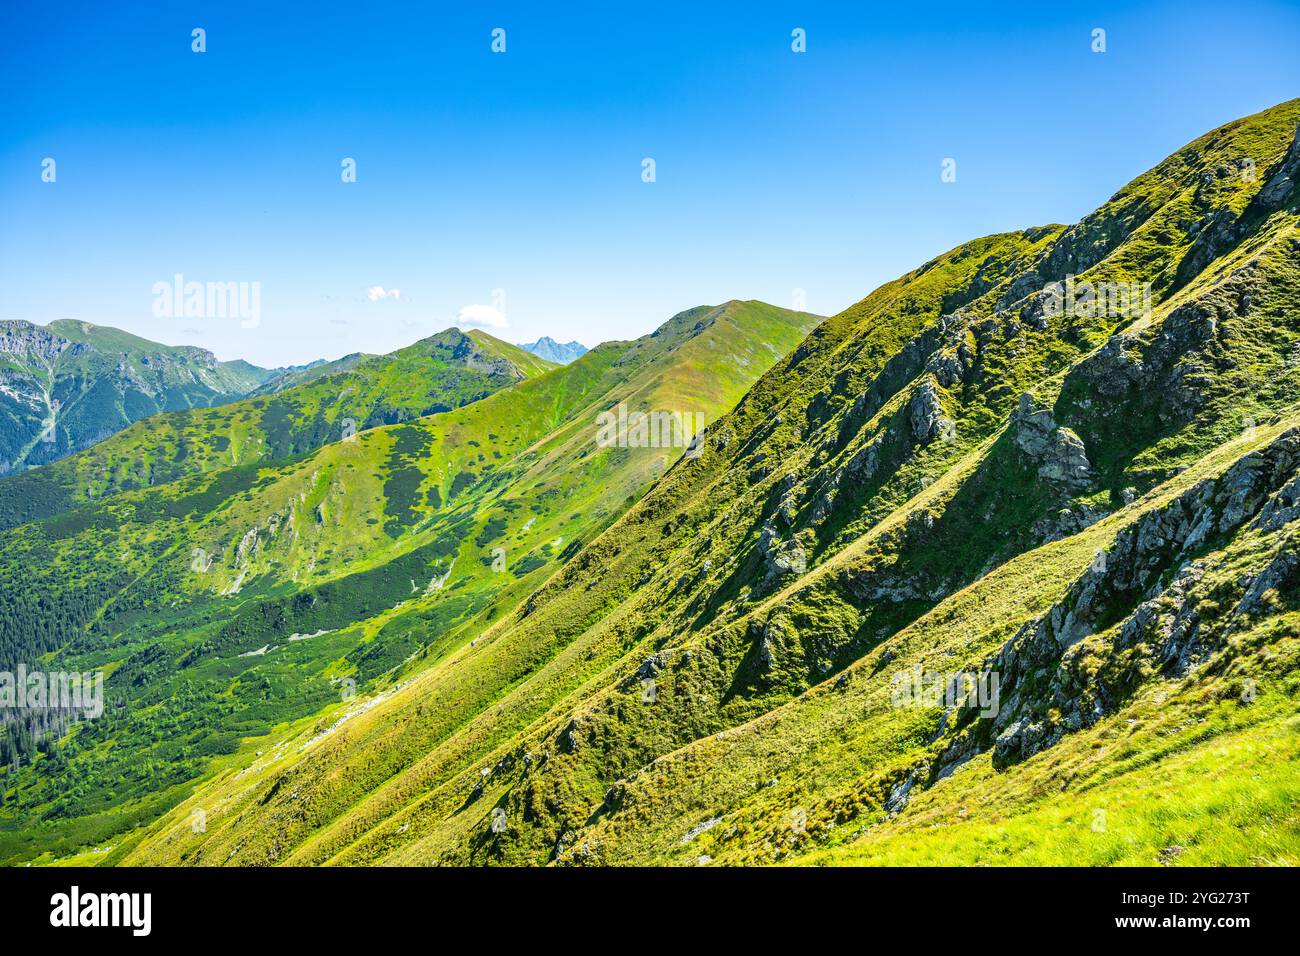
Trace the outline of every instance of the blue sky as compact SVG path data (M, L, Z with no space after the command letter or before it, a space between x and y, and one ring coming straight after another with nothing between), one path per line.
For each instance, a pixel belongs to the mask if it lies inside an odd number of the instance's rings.
M0 319L79 318L269 366L398 347L475 315L508 341L634 338L691 305L754 297L787 306L802 288L809 310L831 315L936 254L980 234L1077 219L1170 152L1214 126L1300 94L1300 7L1292 3L1011 4L972 10L949 4L653 3L641 5L221 2L5 4L0 21ZM153 286L180 273L189 281L260 283L260 320L155 316ZM806 29L807 53L791 52L791 30ZM342 159L356 159L357 182L341 182ZM207 52L191 51L193 27L206 29ZM492 53L492 29L506 29L506 53ZM957 160L957 182L941 181L943 159ZM1106 29L1106 53L1090 50L1095 27ZM41 181L44 158L56 160L56 182ZM655 159L656 182L642 182L645 157Z

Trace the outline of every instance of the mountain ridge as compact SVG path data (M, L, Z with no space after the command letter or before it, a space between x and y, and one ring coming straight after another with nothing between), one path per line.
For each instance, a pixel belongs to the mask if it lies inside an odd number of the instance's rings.
M76 455L0 482L0 528L56 514L117 491L164 483L193 473L299 455L350 432L416 417L475 401L506 385L547 371L552 365L488 334L451 328L385 355L349 357L270 378L248 395L213 408L171 413L137 423Z
M1300 189L1300 99L1207 132L1126 185L1080 222L997 233L955 246L824 321L748 301L686 309L634 343L612 343L455 410L360 432L303 455L116 493L0 534L0 643L72 668L108 668L109 711L40 751L27 741L0 783L0 857L136 865L708 865L888 863L1293 864L1300 861L1300 553ZM677 443L601 439L602 416L693 413L708 406L704 432Z
M103 818L111 821L164 779L180 786L219 737L261 726L270 712L297 721L329 700L333 681L347 677L361 687L449 652L471 631L522 599L576 549L621 513L686 447L603 447L598 440L598 415L619 403L638 409L723 411L760 369L797 341L818 318L752 302L708 307L711 322L668 320L659 335L628 343L606 343L568 366L554 368L457 409L357 433L301 457L192 475L171 484L116 493L4 534L0 624L28 620L24 634L0 630L0 650L33 645L32 630L41 635L33 651L113 659L115 679L132 700L78 733L113 736L117 755L106 777L126 776ZM38 556L53 551L63 565L83 568L79 593L90 606L67 617L40 608L40 594L58 590L59 572ZM158 705L177 714L176 744L167 766L155 765L145 732ZM0 816L0 854L27 842ZM72 829L107 825L92 815L68 821ZM67 770L75 778L85 763L72 754ZM123 555L122 572L97 556ZM196 687L222 687L226 692L194 694Z
M1208 132L1132 182L1078 224L1012 232L962 244L824 322L706 430L705 441L514 611L444 661L283 736L285 750L248 764L240 779L208 783L110 863L679 864L898 861L918 833L931 860L943 845L924 828L936 819L964 827L973 843L955 850L967 863L1046 862L1297 862L1295 749L1275 743L1296 722L1298 506L1295 297L1300 288L1298 100ZM893 703L894 679L914 666L943 675L1001 673L1008 685L1005 712L985 718L956 706ZM1150 286L1150 314L1052 310L1065 281ZM1163 779L1179 817L1121 800L1114 783L1148 794ZM1254 726L1280 760L1252 778L1232 764L1263 768L1241 736ZM1225 794L1262 812L1229 811L1240 836L1215 823ZM213 812L202 835L183 826L196 807ZM1049 808L1065 832L1033 825ZM331 714L345 729L321 736Z

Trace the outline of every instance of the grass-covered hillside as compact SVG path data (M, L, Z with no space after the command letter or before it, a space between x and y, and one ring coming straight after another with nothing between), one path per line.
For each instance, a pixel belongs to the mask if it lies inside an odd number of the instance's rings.
M276 376L277 372L258 368L242 361L220 362L208 351L194 347L161 345L116 329L65 319L42 326L15 320L0 321L0 476L51 462L95 444L140 419L161 412L217 405L243 396Z
M248 484L207 517L221 581L276 594L286 580L319 580L376 552L423 546L424 529L464 520L430 585L401 606L340 612L322 589L239 627L240 617L183 632L196 660L273 643L286 631L365 629L358 647L410 636L369 671L365 653L343 658L330 673L377 674L359 695L229 746L204 783L161 818L115 837L99 861L132 864L492 864L995 863L1293 864L1299 862L1300 556L1300 101L1291 101L1209 132L1127 186L1081 222L980 238L935 258L818 326L709 427L700 449L603 498L616 456L591 461L561 435L539 445L497 423L476 429L472 456L443 415L433 429L385 429ZM485 610L450 617L467 541L552 563L500 590ZM993 706L899 693L905 679L942 682L960 673L999 681ZM74 558L53 524L26 526L27 561L60 576ZM10 774L6 798L47 814L55 798L38 763L29 775ZM369 543L334 540L328 524L359 509L375 520ZM125 495L81 535L115 535L141 501ZM1059 306L1068 287L1150 292L1150 310L1123 307L1117 291ZM91 764L109 730L90 724L60 745ZM562 375L555 371L462 411L467 419ZM75 638L87 662L111 612L96 611ZM523 530L532 508L556 540L548 555ZM468 472L474 510L458 518L457 476ZM265 700L277 687L236 682L231 692ZM661 366L660 387L679 384L680 363ZM560 532L559 515L588 516L578 532ZM154 748L189 739L186 728L157 736ZM161 546L139 531L128 555ZM356 454L347 494L332 491ZM379 488L406 472L403 495ZM563 371L591 369L600 348ZM233 535L257 527L241 554ZM552 462L576 477L555 484ZM124 665L116 686L141 680ZM718 335L717 356L736 340Z
M0 534L0 657L38 661L47 669L105 670L106 714L61 734L11 733L0 771L0 860L61 858L83 846L113 843L167 811L201 779L278 746L281 735L330 711L386 692L476 643L481 633L520 605L589 541L595 540L688 450L684 442L661 448L603 444L598 419L609 410L699 414L709 423L724 415L760 375L796 346L820 318L753 302L732 302L682 313L639 341L604 344L566 366L533 375L472 404L338 438L308 454L197 471L175 481L105 495ZM394 393L415 385L399 375L391 384ZM172 439L170 420L155 448Z
M477 330L466 333L451 328L388 355L355 356L285 372L263 382L247 399L148 418L73 457L0 482L0 529L62 512L120 491L164 484L191 475L296 456L360 431L461 407L504 387L554 368L553 364Z

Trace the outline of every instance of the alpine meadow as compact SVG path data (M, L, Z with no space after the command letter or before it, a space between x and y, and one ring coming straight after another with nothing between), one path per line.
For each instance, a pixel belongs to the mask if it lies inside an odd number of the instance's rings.
M188 78L217 104L213 129L287 108L276 97L314 83L292 122L353 121L376 103L479 137L473 116L496 117L512 132L472 156L399 135L378 153L263 131L231 154L307 155L355 209L314 208L291 226L307 245L338 216L370 237L298 260L276 219L315 181L252 187L266 216L246 233L177 231L146 255L128 219L114 270L135 255L164 292L150 319L147 281L96 284L106 310L53 319L34 304L83 294L57 282L2 304L0 360L0 865L47 870L149 867L884 868L1289 868L1300 864L1300 99L1259 101L1160 143L1107 130L1107 167L1125 170L1063 223L1034 224L1035 185L1006 213L960 207L981 228L926 247L925 216L888 218L886 193L956 195L1016 151L1015 170L1055 163L1078 143L1006 143L1025 112L1000 102L962 120L957 160L925 157L927 180L835 180L855 163L828 140L788 140L762 187L738 113L704 146L697 112L681 113L673 147L624 146L619 85L599 87L597 64L627 56L648 87L687 69L700 103L733 95L729 58L706 69L668 64L695 41L659 38L654 68L621 19L603 48L566 65L507 23L468 27L478 56L523 74L445 81L478 106L431 106L397 83L327 95L323 71L295 81L296 54L265 75L234 21L189 34L171 69L254 70L239 88ZM846 296L771 293L769 250L820 242L871 231L909 258ZM709 206L708 189L776 195L821 165L843 214L776 228L766 203L748 220ZM828 26L781 26L775 44L799 63L852 48ZM58 881L52 927L84 925L79 902L106 885L84 873ZM512 185L516 149L533 168L503 221L465 212ZM122 918L142 936L168 917L163 876ZM1088 71L1129 64L1115 28L1083 42ZM50 149L60 162L41 188L75 190L94 154ZM878 148L909 150L939 134L913 119L882 131ZM814 125L832 74L808 72L795 82ZM755 99L794 97L751 48ZM702 188L699 154L729 154L735 174ZM427 185L360 193L409 170L419 164ZM412 51L395 35L392 61L367 61L390 80ZM196 222L235 199L194 196ZM39 216L23 205L0 254ZM561 146L585 151L580 174L554 159ZM312 26L302 42L335 42L334 26ZM611 296L628 269L648 281ZM625 170L598 173L616 144ZM1075 82L1053 77L1035 104ZM409 254L440 276L422 285ZM255 107L255 83L281 91ZM187 147L158 144L160 165ZM87 265L69 246L67 276ZM231 312L208 305L231 288ZM374 114L376 144L392 118Z

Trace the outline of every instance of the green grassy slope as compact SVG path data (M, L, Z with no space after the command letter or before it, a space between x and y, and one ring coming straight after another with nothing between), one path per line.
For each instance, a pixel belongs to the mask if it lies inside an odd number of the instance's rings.
M66 511L80 504L126 490L164 484L194 474L291 457L340 439L343 434L414 419L474 402L503 387L552 369L554 365L477 330L466 334L452 328L385 356L350 357L272 379L252 397L213 408L199 408L150 417L73 457L0 482L0 529Z
M345 689L381 692L472 641L487 624L518 603L623 512L686 449L599 447L597 416L621 403L634 410L701 412L711 421L726 411L759 374L797 343L819 318L749 301L682 312L644 340L602 345L572 364L535 376L462 408L399 425L376 427L293 460L239 466L112 496L2 534L0 581L4 582L0 643L11 655L26 647L50 666L109 669L110 712L1 780L0 857L10 859L97 842L159 814L198 776L255 746L239 742L321 711ZM44 595L67 595L75 578L78 597L46 605Z
M519 606L502 612L484 632L398 684L285 730L276 750L232 766L106 858L123 863L692 863L889 861L904 858L912 836L936 821L966 820L974 843L951 858L998 862L1166 859L1224 862L1295 861L1294 729L1298 495L1300 224L1300 100L1210 132L1125 188L1083 222L979 239L939 257L822 324L709 431L700 456L682 460ZM895 675L918 666L926 673L997 671L1002 681L1001 709L984 719L968 709L894 704ZM1052 313L1047 286L1065 280L1151 283L1151 314ZM1093 819L1097 799L1112 807L1086 857L1044 821ZM1264 852L1215 825L1215 815L1250 798L1267 808L1252 825ZM1169 819L1120 799L1125 786L1151 793L1165 782L1178 788ZM928 831L917 861L943 853L943 833ZM195 808L208 814L202 834L184 825ZM1233 773L1237 756L1260 773Z

